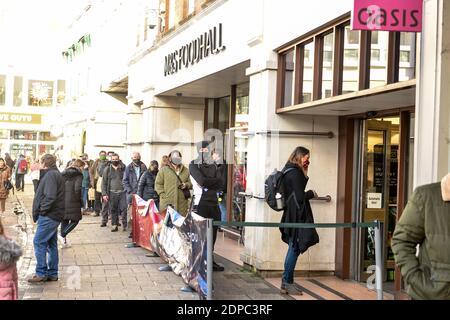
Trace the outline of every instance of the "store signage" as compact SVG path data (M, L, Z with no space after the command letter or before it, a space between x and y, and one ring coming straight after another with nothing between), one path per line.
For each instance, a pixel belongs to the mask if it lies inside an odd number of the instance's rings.
M382 193L368 193L367 196L367 208L370 209L382 209Z
M219 25L202 34L197 38L186 44L177 50L167 55L165 58L164 76L175 74L183 68L186 68L197 63L211 55L215 55L225 50L226 48L223 44L223 28L221 23Z
M386 31L413 32L421 32L422 28L422 12L423 0L354 0L354 9L352 13L352 29L357 30Z
M33 151L33 145L21 145L13 144L11 147L12 150L17 151L21 150L22 151Z
M0 122L12 123L29 124L41 124L42 120L41 119L41 115L31 114L10 113L6 113L0 112Z

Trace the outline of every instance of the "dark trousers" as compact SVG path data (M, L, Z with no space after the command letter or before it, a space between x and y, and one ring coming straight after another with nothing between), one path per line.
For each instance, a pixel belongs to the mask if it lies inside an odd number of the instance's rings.
M74 230L77 225L78 225L79 221L65 220L61 223L61 236L65 238L70 232Z
M109 203L111 215L112 225L116 227L119 223L119 216L121 217L122 223L122 225L125 229L127 226L127 203L126 192L118 193L112 193L111 191L109 198Z
M35 179L33 180L32 180L34 188L34 192L36 192L39 184L39 180Z
M221 221L221 214L220 209L218 205L206 205L201 203L203 202L200 202L198 206L195 208L194 206L194 211L199 215L204 218L208 219L212 219L215 221ZM218 227L213 227L213 249L214 251L214 246L216 242L217 237Z
M107 224L108 220L109 220L110 212L110 206L109 201L102 201L102 207L101 212L102 220L102 224Z
M100 214L100 213L102 210L102 194L98 192L95 192L95 198L94 209L95 213Z
M17 173L16 176L16 189L17 191L25 189L24 188L24 178L25 174L21 174Z

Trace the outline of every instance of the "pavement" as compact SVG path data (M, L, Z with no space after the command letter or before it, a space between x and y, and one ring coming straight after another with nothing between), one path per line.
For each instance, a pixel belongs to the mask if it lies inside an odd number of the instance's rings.
M27 185L25 191L10 197L7 202L7 213L4 221L9 235L20 243L24 249L24 254L18 263L19 281L19 298L25 300L199 300L198 293L184 293L179 290L185 285L181 278L172 272L161 272L157 269L165 263L159 258L151 258L144 255L149 252L141 248L127 248L129 231L112 233L109 228L100 228L100 217L83 216L83 219L77 227L67 238L72 247L59 250L60 264L59 281L40 284L29 284L26 280L34 275L36 263L32 244L35 227L31 218L31 208L33 197L32 186ZM225 267L225 272L214 273L214 300L293 300L291 296L281 295L278 288L262 278L242 269L242 267L217 255L215 259ZM17 216L13 213L14 206L23 206L24 213Z

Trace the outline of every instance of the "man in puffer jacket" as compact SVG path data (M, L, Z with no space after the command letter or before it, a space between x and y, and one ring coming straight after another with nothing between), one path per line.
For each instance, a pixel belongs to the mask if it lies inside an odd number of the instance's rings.
M18 244L11 240L5 237L3 227L0 219L0 300L18 300L18 279L16 263L19 259L22 254L22 249Z
M450 172L441 182L420 187L416 189L409 201L396 227L392 241L392 248L395 255L395 260L400 269L405 281L408 293L414 300L450 300ZM416 257L416 248L419 244L419 253Z

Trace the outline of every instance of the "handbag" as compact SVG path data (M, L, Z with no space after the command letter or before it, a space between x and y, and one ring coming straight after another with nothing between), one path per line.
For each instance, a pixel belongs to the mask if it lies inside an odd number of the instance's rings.
M187 200L191 198L191 194L189 190L187 189L179 189L182 191L185 198ZM176 176L181 184L183 184L182 180L181 179L177 173L172 169L170 169Z
M14 188L13 185L9 179L6 179L4 182L4 188L9 191L10 190Z

